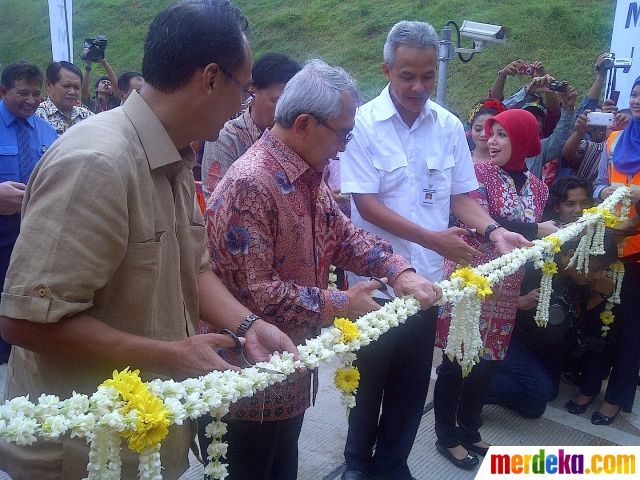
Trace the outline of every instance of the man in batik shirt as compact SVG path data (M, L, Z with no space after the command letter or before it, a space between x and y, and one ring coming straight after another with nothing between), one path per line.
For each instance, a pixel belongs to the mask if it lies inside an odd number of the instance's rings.
M319 334L321 325L332 321L334 317L347 317L353 320L380 307L369 294L381 285L376 281L365 282L347 291L327 290L330 264L370 276L386 277L398 295L415 294L425 310L441 297L440 288L419 276L401 256L393 254L389 243L354 226L337 206L322 178L323 169L350 140L358 98L354 80L342 70L314 60L290 80L277 104L273 129L267 131L229 170L212 194L205 213L213 268L232 293L247 307L288 334L296 344ZM294 480L297 475L297 442L305 410L310 404L310 372L298 374L253 397L237 403L232 407L227 434L230 479L268 478L282 480ZM230 363L243 364L230 353Z

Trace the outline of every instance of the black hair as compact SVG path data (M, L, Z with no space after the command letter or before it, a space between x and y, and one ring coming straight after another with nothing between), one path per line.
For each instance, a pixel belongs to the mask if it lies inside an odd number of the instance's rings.
M494 116L506 110L506 107L498 100L491 98L486 98L486 99L476 102L470 110L469 115L467 122L470 128L472 126L478 116L489 114L489 115Z
M137 72L130 71L123 74L119 77L118 82L118 89L124 92L128 92L130 85L131 79L138 77L143 78L141 74Z
M258 59L254 64L252 70L252 83L256 88L261 89L267 88L275 84L285 84L298 72L302 69L300 64L286 55L273 52L267 52Z
M585 178L580 177L573 175L568 176L555 179L549 188L548 204L554 207L567 200L569 190L580 188L584 188L588 199L593 200L593 191L594 189L592 183Z
M214 62L231 73L244 64L246 60L243 31L248 24L240 9L230 4L228 0L183 0L166 9L156 16L150 26L144 45L144 55L142 65L142 73L146 82L159 91L170 93L185 86L197 70Z
M63 68L72 72L76 74L79 78L81 82L83 78L80 69L72 63L65 61L51 61L47 67L46 72L46 78L53 84L57 83L60 79L60 70Z
M104 80L111 80L109 76L101 76L96 80L94 88L95 89L97 90L99 83Z
M17 81L24 80L31 82L38 81L41 85L43 81L43 71L35 64L23 60L20 60L5 67L1 74L0 84L7 89L11 89Z
M603 255L590 255L589 261L597 263L599 265L603 265L607 267L616 261L618 254L618 249L612 234L606 231L605 232L603 244L605 252ZM561 245L561 253L566 256L569 250L576 250L582 237L577 237L566 242Z

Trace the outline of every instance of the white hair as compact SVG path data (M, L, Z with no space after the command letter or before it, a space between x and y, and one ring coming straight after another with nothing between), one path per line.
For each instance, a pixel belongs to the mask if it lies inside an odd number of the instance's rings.
M340 67L332 67L317 58L307 62L302 70L295 75L287 84L276 105L275 116L275 121L285 128L293 127L296 118L303 114L310 114L324 121L336 118L340 115L343 106L342 93L346 92L352 96L357 105L359 100L356 80Z

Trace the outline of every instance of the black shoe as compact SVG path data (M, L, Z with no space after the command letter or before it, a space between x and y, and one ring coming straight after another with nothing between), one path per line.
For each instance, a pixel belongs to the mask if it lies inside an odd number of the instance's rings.
M593 396L592 399L586 404L578 404L578 403L571 400L567 401L565 405L569 414L580 415L585 413L589 404L590 404L593 399Z
M447 448L440 445L439 441L436 441L436 445L437 451L441 454L457 467L462 469L469 470L475 468L479 463L478 457L474 454L469 452L464 459L459 459L454 456Z
M489 447L483 447L475 445L472 443L465 442L461 442L461 445L470 452L477 454L477 455L486 456L487 453L489 449Z
M341 480L367 480L367 476L365 473L355 470L345 470L341 476Z
M608 417L597 411L593 413L592 417L591 418L591 423L595 425L604 425L606 426L611 424L615 419L621 410L619 409L617 413L613 416L612 417Z

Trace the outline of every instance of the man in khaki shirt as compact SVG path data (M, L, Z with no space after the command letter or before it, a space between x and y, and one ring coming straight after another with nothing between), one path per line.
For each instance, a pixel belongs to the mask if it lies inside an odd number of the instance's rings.
M298 353L290 339L275 327L259 319L251 322L250 311L238 303L210 269L205 246L205 226L196 202L192 168L196 159L189 143L198 140L215 140L225 121L240 109L251 81L251 54L240 25L247 20L225 0L204 2L188 1L163 11L152 23L145 45L143 74L147 82L139 94L134 92L123 107L86 120L55 142L33 173L25 193L21 232L15 248L0 305L0 327L3 337L15 345L10 360L4 398L29 394L34 401L43 393L69 398L73 391L89 394L117 368L141 369L143 379L171 377L178 380L232 367L218 356L215 348L234 346L228 335L193 335L200 318L220 329L246 327L246 350L254 360L265 360L270 352L286 350ZM13 479L75 479L87 476L88 449L85 439L69 439L68 435L55 442L40 440L28 448L0 442L0 469L7 471ZM161 447L164 478L178 478L188 467L187 453L192 437L190 425L174 425ZM122 478L137 478L138 457L123 447Z

